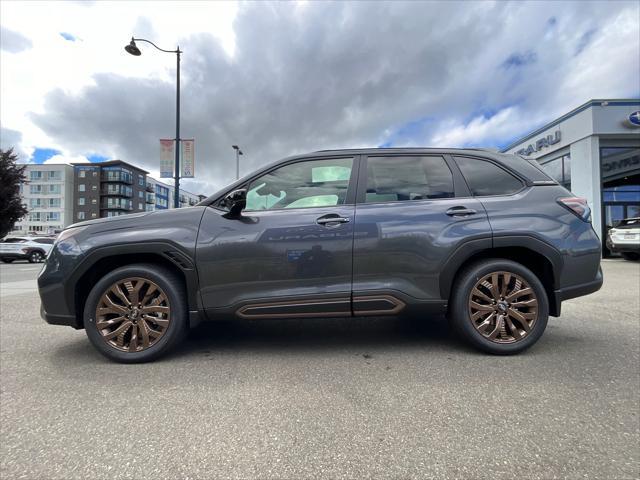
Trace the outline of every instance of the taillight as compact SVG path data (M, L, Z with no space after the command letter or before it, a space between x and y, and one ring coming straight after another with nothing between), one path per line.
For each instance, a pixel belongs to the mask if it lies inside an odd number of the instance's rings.
M591 211L589 207L586 199L581 197L564 197L557 200L559 204L568 209L577 216L583 220L589 222L591 221Z

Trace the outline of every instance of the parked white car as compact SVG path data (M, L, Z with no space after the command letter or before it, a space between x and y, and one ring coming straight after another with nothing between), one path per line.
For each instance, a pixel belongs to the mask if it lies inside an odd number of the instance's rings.
M31 263L35 263L42 262L46 257L53 246L55 238L51 237L37 237L25 236L23 237L7 237L0 242L0 260L4 263L10 263L15 260L22 259L27 260Z
M640 260L640 217L635 218L628 218L621 221L613 228L609 230L606 243L609 250L615 253L619 253L627 260Z

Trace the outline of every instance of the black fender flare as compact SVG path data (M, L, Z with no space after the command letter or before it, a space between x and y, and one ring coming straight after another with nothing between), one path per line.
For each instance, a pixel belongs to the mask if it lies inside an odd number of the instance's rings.
M159 256L179 269L185 278L189 312L201 310L199 298L199 283L194 261L183 247L171 242L142 242L138 243L124 243L95 248L87 253L83 259L69 276L69 284L74 285L100 261L106 258L137 255L154 255ZM74 311L76 288L67 290L67 305Z
M494 249L514 247L527 249L546 258L552 266L554 285L559 285L564 263L561 252L549 244L531 235L508 235L497 235L492 238L470 240L459 246L444 264L439 279L439 283L441 298L448 299L450 295L452 286L456 275L461 266L477 254Z

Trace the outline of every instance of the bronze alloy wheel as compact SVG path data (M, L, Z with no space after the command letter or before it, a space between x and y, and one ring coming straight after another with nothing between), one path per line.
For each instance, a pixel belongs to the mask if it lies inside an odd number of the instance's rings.
M104 341L113 348L126 352L139 352L147 349L157 343L167 331L171 320L171 311L168 298L164 291L155 283L147 279L136 277L121 279L109 287L101 297L96 308L96 326Z
M503 271L497 271L484 276L476 283L469 296L469 313L472 324L481 335L490 341L503 344L518 342L527 336L531 331L538 317L538 300L532 288L521 276L514 273Z

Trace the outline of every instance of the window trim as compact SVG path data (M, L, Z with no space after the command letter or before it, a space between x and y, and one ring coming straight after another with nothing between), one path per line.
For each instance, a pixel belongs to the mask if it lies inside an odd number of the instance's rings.
M280 162L256 173L255 175L238 185L226 190L212 202L208 206L222 212L227 212L227 210L219 205L229 193L239 189L247 188L253 181L278 169L287 166L298 163L314 161L349 159L353 160L351 174L347 186L347 195L343 204L330 206L317 206L309 207L269 209L265 210L246 210L252 214L263 212L290 211L293 212L301 210L328 208L337 208L346 206L355 205L356 192L360 167L360 155L348 154L343 155L296 158Z
M467 187L471 198L486 198L505 197L509 197L517 195L529 187L527 180L520 175L496 161L492 159L470 155L452 155L452 158L457 168L459 169L461 176ZM470 186L469 186L465 177L457 162L457 158L467 158L491 163L509 174L521 183L521 188L511 193L507 193L491 195L474 195Z
M391 153L369 154L361 155L360 170L360 174L358 180L358 190L356 196L356 205L363 205L401 204L419 202L429 202L447 200L458 198L459 188L456 176L456 171L452 167L447 157L448 154L436 153L428 154L413 152L402 153ZM368 176L368 158L396 158L398 157L437 157L442 159L451 172L454 193L454 197L434 198L429 198L417 200L403 200L372 202L366 202L366 191ZM460 189L461 193L464 190Z

